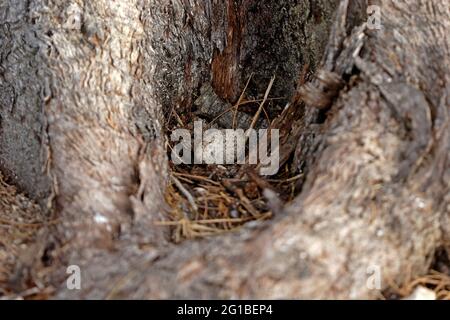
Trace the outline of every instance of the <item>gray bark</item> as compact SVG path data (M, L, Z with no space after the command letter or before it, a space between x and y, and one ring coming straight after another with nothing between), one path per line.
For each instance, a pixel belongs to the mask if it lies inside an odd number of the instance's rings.
M3 1L0 5L1 42L0 57L0 168L12 183L59 218L59 224L45 228L45 243L57 249L45 254L53 256L54 272L43 277L57 288L56 297L101 298L376 298L381 292L367 287L367 268L379 266L382 273L382 289L426 272L436 247L448 244L450 201L449 167L450 47L447 35L450 30L450 13L445 1L380 1L383 30L369 30L363 26L366 1L249 0L235 1L88 1L75 4L68 1ZM168 166L164 147L165 123L174 108L180 114L188 114L203 84L210 83L218 97L227 103L235 102L251 72L256 73L249 92L264 92L268 81L275 73L280 79L272 92L292 103L277 121L284 139L282 154L295 153L295 164L307 174L297 199L278 211L270 222L252 223L234 234L175 245L168 242L163 229L153 224L164 216ZM66 264L78 264L83 270L83 291L67 291L63 282ZM308 63L317 77L296 92L302 68ZM40 259L20 268L39 270Z

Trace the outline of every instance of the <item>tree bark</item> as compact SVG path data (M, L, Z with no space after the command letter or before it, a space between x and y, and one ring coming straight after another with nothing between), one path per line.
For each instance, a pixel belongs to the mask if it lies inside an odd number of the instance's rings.
M450 44L446 35L450 30L450 10L445 0L431 1L329 1L289 0L193 1L171 0L147 1L4 1L0 5L1 45L0 54L0 168L11 182L60 220L56 227L47 226L47 247L58 248L50 252L55 270L45 280L55 284L57 298L377 298L392 282L401 283L428 270L435 248L449 243L450 183L449 166ZM174 111L187 115L203 85L210 84L219 98L230 103L236 102L250 74L254 73L249 92L255 94L264 92L268 81L275 73L278 77L273 93L291 102L286 112L297 132L284 147L295 152L294 162L307 174L300 195L277 212L271 221L249 224L237 233L174 245L168 241L164 230L154 224L166 211L164 196L169 171L165 148L166 121ZM63 282L67 264L78 264L83 271L82 291L68 291ZM364 22L366 5L380 5L382 16L382 30L370 30ZM317 77L297 91L298 77L305 64L316 70ZM382 287L374 290L367 286L368 271L375 266L381 271ZM27 267L39 270L39 261ZM290 126L281 131L288 137Z

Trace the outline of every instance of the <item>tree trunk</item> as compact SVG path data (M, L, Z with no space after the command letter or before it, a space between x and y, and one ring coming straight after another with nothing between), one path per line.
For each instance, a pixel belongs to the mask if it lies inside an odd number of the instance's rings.
M450 51L450 9L444 0L433 1L297 0L186 1L182 0L21 1L5 0L0 5L0 168L9 182L39 204L49 219L42 228L42 250L33 249L35 260L18 263L15 275L31 269L30 281L50 282L56 289L55 296L63 298L375 298L392 283L402 283L427 271L436 248L449 243L450 183L449 169ZM235 104L252 73L248 93L256 97L265 90L272 75L278 76L271 94L290 103L276 122L286 140L281 149L306 176L297 199L274 210L272 221L250 223L236 233L175 245L168 240L167 230L155 225L169 208L164 199L170 171L165 147L170 119L177 113L186 122L203 87L209 85L222 102ZM68 291L64 284L65 268L72 263L82 267L82 291ZM379 5L382 16L382 30L371 30L366 23L366 5ZM375 290L367 285L369 270L380 270L381 286ZM304 77L307 64L317 75L304 85ZM268 110L272 115L281 113L279 103Z

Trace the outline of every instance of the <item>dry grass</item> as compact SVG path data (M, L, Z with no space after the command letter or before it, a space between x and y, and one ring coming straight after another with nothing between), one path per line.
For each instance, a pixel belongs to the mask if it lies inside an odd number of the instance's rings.
M216 235L226 232L235 230L247 222L257 220L264 220L271 217L271 213L267 208L260 192L253 183L251 187L255 189L245 191L237 187L232 191L224 185L223 179L222 182L214 181L212 177L191 174L183 172L172 172L174 182L168 187L166 195L166 200L172 209L168 216L168 221L163 221L157 224L164 226L168 226L172 228L173 232L173 240L178 243L184 239L191 239ZM231 183L228 179L226 183ZM248 192L252 192L251 196Z
M435 292L437 300L450 300L450 275L442 273L437 271L431 270L429 274L415 279L411 281L400 287L394 285L390 287L390 292L387 297L405 298L411 295L417 287L421 286L429 289Z
M11 286L14 274L17 273L17 262L27 260L26 253L28 248L36 243L36 238L39 231L45 223L45 219L39 206L17 192L15 188L5 183L2 176L0 175L0 249L0 296L10 293L7 288Z

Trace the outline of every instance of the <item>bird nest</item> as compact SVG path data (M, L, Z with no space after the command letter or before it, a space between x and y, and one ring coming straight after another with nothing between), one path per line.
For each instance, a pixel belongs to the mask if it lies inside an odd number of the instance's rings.
M259 176L258 165L242 164L212 164L176 165L171 162L170 173L170 183L166 195L166 201L171 208L166 221L160 221L159 225L172 228L172 241L179 242L185 239L191 239L210 236L236 230L246 223L270 219L274 213L274 203L291 201L298 192L298 182L304 176L293 167L292 161L285 161L275 176ZM266 128L266 129L277 128L277 115L272 111L280 109L279 102L284 99L277 97L270 97L270 90L275 79L273 78L264 94L259 97L251 97L246 95L246 86L239 99L234 105L225 103L218 98L210 87L202 89L200 94L195 103L196 110L184 112L173 109L168 118L169 134L177 129L193 130L193 122L200 120L204 122L207 128L236 128L244 130ZM168 141L168 153L173 152L174 146ZM249 145L246 150L249 155L252 151Z

